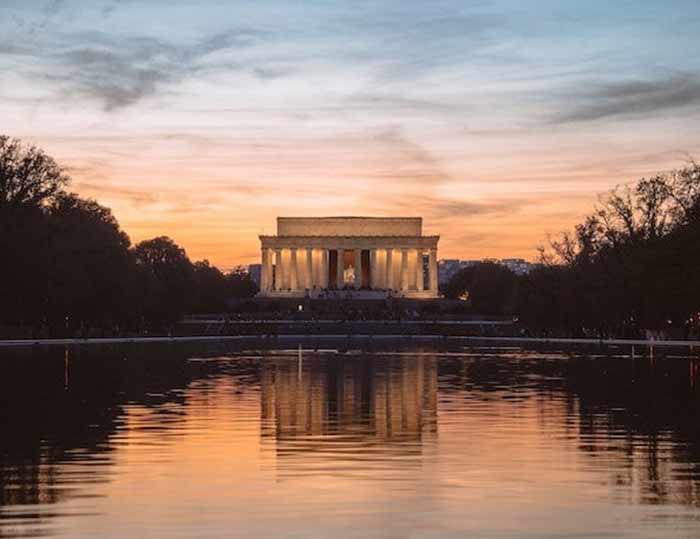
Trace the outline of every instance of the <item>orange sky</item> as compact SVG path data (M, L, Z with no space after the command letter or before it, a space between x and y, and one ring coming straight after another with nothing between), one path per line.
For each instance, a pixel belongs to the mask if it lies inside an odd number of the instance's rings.
M76 0L52 3L43 10L14 0L0 7L0 132L39 144L71 172L74 190L111 208L133 242L165 234L186 248L192 260L205 258L224 268L259 261L258 233L274 233L276 216L326 215L423 216L425 233L441 235L440 258L536 257L536 247L551 235L571 227L591 210L598 194L624 182L682 165L687 156L700 154L700 55L688 54L699 46L692 20L662 9L662 3L639 6L631 22L621 7L597 1L585 8L576 3L553 3L552 8L525 12L512 1L466 7L452 2L421 5L336 4L249 9L205 1L196 12L182 5L109 3L102 7Z
M604 136L593 133L531 133L526 130L497 140L487 135L453 135L439 131L419 143L398 129L375 134L351 134L308 140L267 140L258 144L230 137L152 135L134 140L127 137L83 138L31 137L65 164L74 178L73 189L110 207L134 242L165 233L184 246L192 259L206 258L225 268L259 260L258 233L274 233L276 216L326 215L423 216L425 233L441 235L440 258L536 257L536 248L548 237L572 226L595 205L598 194L618 184L682 164L683 156L671 149L674 141L667 141L665 151L640 156L633 148L646 142L642 137L619 143L625 137L635 137L632 133Z

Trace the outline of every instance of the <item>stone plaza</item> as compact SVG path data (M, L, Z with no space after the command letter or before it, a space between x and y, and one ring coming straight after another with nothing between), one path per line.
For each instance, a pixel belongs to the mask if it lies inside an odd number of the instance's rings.
M438 294L437 246L440 236L423 236L421 217L277 217L277 235L261 235L261 262L260 297L335 297L341 292L344 297L382 298L391 296L413 298L435 298Z

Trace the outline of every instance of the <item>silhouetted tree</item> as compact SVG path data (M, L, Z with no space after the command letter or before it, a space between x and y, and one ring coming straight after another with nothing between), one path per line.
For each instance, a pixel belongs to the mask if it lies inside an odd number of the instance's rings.
M0 260L0 321L22 325L26 324L38 326L44 317L48 290L47 283L51 262L49 254L50 238L48 207L63 190L69 179L52 159L34 146L24 146L16 139L0 135Z
M0 209L0 287L0 322L22 325L38 326L42 321L47 291L47 277L50 271L50 263L49 250L50 244L48 216L44 209L27 205L10 211Z
M240 299L251 298L257 294L259 290L258 286L252 279L249 273L240 267L237 267L226 276L226 294L227 298L233 298Z
M639 335L642 329L686 326L689 319L700 311L700 292L695 275L700 271L700 253L696 243L700 232L700 166L693 161L685 168L639 181L635 186L615 189L602 199L595 211L576 227L573 234L565 234L550 243L551 249L543 254L543 261L561 277L558 295L562 300L553 308L561 323L557 326L573 333L596 333L600 335ZM533 295L539 275L534 273L523 288L528 293L518 301L525 320L534 323L548 317L547 313L534 311Z
M81 199L75 195L59 195L51 206L49 215L50 233L49 251L51 259L51 270L47 276L47 291L46 314L53 326L64 323L70 328L87 328L95 324L104 327L114 327L119 321L128 317L130 306L125 303L130 298L128 289L129 277L134 268L129 250L130 240L120 228L110 210L94 201Z
M193 264L196 295L193 306L193 312L200 313L210 313L221 312L226 309L227 283L226 276L217 268L211 265L207 259Z
M634 337L643 336L645 329L682 328L685 335L699 332L700 308L700 207L700 166L693 162L684 168L638 181L634 186L615 189L600 199L598 207L571 231L550 242L549 248L541 252L542 265L525 276L515 277L499 265L481 264L465 269L454 277L445 289L446 296L453 298L467 295L473 311L483 314L517 314L530 329L538 333L555 333L572 336L613 336Z
M131 250L129 240L108 208L66 192L70 179L52 158L36 147L23 145L18 140L0 135L0 323L43 329L47 335L64 335L87 334L90 329L126 330L147 327L158 330L171 325L191 309L201 312L223 311L228 297L251 297L257 290L254 283L245 275L237 271L227 277L206 261L191 264L184 250L165 236L142 242Z
M0 135L0 212L13 208L24 206L40 207L50 203L55 197L61 193L69 181L68 177L52 158L36 147L23 145L19 140Z
M499 315L512 314L515 307L516 276L511 270L504 266L490 262L483 262L463 269L454 276L448 283L445 289L446 297L454 299L466 296L473 311L479 314Z
M136 262L137 281L141 297L141 307L144 318L153 325L172 324L181 318L192 306L195 296L194 269L184 250L166 235L149 240L143 241L136 245L133 250Z

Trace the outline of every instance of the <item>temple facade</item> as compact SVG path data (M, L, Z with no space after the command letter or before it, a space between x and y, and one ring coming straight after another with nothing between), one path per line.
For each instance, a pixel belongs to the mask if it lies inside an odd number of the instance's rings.
M277 217L277 235L261 235L261 263L260 295L268 297L332 297L338 293L358 297L378 297L395 296L417 298L429 298L438 296L438 279L437 248L439 236L422 236L422 218L323 217L319 218L299 217Z

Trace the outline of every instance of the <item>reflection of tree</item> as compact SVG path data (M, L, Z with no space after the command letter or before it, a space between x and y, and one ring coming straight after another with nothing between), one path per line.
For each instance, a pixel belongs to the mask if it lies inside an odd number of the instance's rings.
M600 366L590 362L577 362L571 365L566 380L571 393L577 397L580 421L580 450L592 456L605 456L616 460L617 475L610 480L612 484L634 487L623 490L633 498L624 501L638 503L700 505L700 394L690 375L697 361L636 359L605 362L605 376L600 375ZM592 459L592 465L601 467L609 465L604 459Z
M399 358L352 356L316 358L304 361L300 369L298 362L290 358L265 361L262 373L261 412L264 438L275 439L278 454L333 450L342 441L350 443L359 450L368 445L393 445L394 449L412 453L420 453L423 437L436 434L437 402L437 362L434 356L423 356Z
M108 481L114 446L111 439L125 423L125 404L142 406L153 418L148 422L159 425L160 436L176 431L183 414L173 413L172 404L185 404L184 389L195 379L217 374L218 368L215 364L186 362L186 357L193 355L184 347L174 348L150 345L142 347L91 347L67 351L60 347L15 350L3 350L0 362L0 508L11 505L55 504L79 494L89 485ZM28 520L22 525L30 525L57 514L55 510L44 508L20 513ZM73 463L84 463L86 459L102 462L100 466L91 466L89 473L66 472L66 468ZM4 534L0 524L0 538Z
M700 506L700 389L697 384L698 360L662 360L592 357L586 355L539 352L527 353L505 350L487 357L474 354L468 359L440 360L441 392L466 392L471 399L496 400L518 406L525 402L534 402L540 412L543 429L551 423L571 429L566 433L577 440L577 451L589 457L586 464L601 472L612 474L609 481L613 495L625 492L631 497L626 503L680 504Z
M63 350L53 349L46 352L47 357L40 353L27 354L0 362L0 407L3 411L0 424L0 505L54 503L64 497L68 490L60 487L61 474L59 465L67 451L83 447L101 454L106 452L103 442L114 429L114 423L119 411L109 400L110 393L97 391L93 384L83 385L80 374L75 375L75 387L66 388Z

